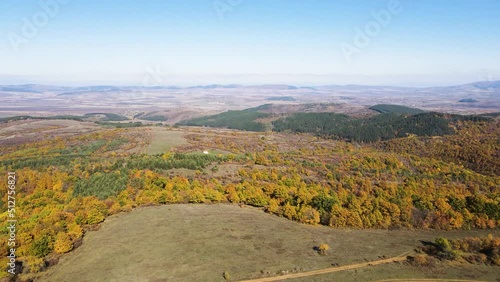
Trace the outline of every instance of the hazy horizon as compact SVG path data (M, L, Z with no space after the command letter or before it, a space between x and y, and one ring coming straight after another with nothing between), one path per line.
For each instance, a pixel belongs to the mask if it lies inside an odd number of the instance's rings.
M334 85L343 86L351 85L366 86L408 87L413 88L441 87L465 85L472 83L488 81L497 81L496 76L495 78L478 76L478 79L458 79L448 82L440 80L436 78L430 83L416 83L409 80L402 83L391 83L390 80L379 80L378 77L369 77L364 79L359 83L354 79L327 79L315 81L311 78L309 83L306 78L302 83L293 80L266 78L258 80L266 75L254 76L255 80L249 80L233 79L233 76L221 77L219 79L212 77L206 77L205 79L197 80L184 79L166 80L165 83L158 83L154 85L144 85L140 80L136 81L130 80L90 80L70 81L51 79L4 76L0 75L0 85L23 85L30 84L75 87L96 86L105 85L109 86L152 87L167 87L171 86L184 87L188 87L212 85L239 85L244 86L267 85L287 85L301 87L314 87ZM239 76L247 78L251 76ZM307 78L307 75L302 76Z

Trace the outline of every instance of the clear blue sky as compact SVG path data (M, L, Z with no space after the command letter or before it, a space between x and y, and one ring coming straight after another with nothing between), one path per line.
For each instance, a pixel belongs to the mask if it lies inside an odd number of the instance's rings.
M160 84L242 83L339 84L442 85L490 79L500 79L500 0L399 0L402 11L392 14L390 23L369 37L370 43L362 47L347 60L340 46L355 46L356 27L364 30L367 24L374 21L372 12L387 10L390 0L240 0L240 4L218 13L214 4L219 3L222 10L238 0L65 0L66 4L58 4L58 12L48 16L48 23L43 24L44 10L39 3L53 3L57 0L0 0L0 83L22 83L26 82L72 84L116 83L140 85L150 69L160 69ZM24 18L33 23L37 15L40 22L34 35L23 36Z

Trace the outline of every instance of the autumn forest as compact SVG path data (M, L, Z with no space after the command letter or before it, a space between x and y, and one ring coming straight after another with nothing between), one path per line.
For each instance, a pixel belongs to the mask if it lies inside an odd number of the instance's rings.
M493 118L449 118L438 134L411 134L403 131L393 138L368 138L362 143L360 137L345 138L334 132L357 134L376 132L367 130L375 121L363 122L351 120L345 130L334 126L340 120L349 118L323 114L320 119L304 114L273 122L277 132L268 131L256 132L202 127L139 126L115 128L78 120L63 120L72 124L83 124L91 129L68 133L62 130L65 125L52 125L46 121L33 118L3 121L0 127L19 126L24 123L39 123L38 127L29 128L29 133L45 135L43 139L25 138L14 142L2 141L0 161L0 183L7 183L8 172L16 172L17 255L25 272L36 273L51 265L57 257L78 247L87 231L95 229L110 215L131 211L139 207L177 203L192 204L225 203L258 207L270 214L306 224L328 226L332 228L379 229L405 228L447 230L497 229L500 224L500 120ZM8 251L7 194L3 194L0 204L2 210L1 245L2 268L6 266ZM146 148L169 139L158 139L157 131L182 137L182 144L154 152L146 152ZM430 121L409 115L405 120L405 128L414 123L420 124ZM319 131L301 125L314 126L313 122L332 125ZM401 122L390 116L393 124ZM347 128L361 128L359 132Z

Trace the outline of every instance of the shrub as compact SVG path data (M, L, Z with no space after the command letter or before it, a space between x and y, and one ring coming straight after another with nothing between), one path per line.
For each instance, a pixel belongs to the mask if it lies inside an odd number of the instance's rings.
M296 208L288 203L284 206L283 211L283 213L285 217L291 220L292 220L296 219L297 215L297 213Z
M190 192L188 198L189 203L204 203L205 199L205 197L203 193L201 191L197 190L194 190Z
M269 205L266 208L266 210L268 213L279 214L280 208L278 201L276 199L272 199L269 201Z
M409 257L411 258L409 259L412 264L416 266L426 266L428 262L427 257L426 255L418 254L413 257Z
M423 242L425 246L420 249L428 255L436 257L440 259L453 260L458 260L463 259L468 262L474 264L479 264L500 265L500 238L490 235L486 238L472 237L462 239L450 240L441 237L436 239L434 243L428 242Z
M481 253L477 254L472 254L468 256L464 259L470 263L475 264L483 264L487 262L487 256L484 254Z
M451 245L448 239L441 237L435 239L435 244L439 247L441 251L448 252L452 250Z
M434 258L430 256L428 256L424 254L418 254L416 255L408 258L409 263L414 266L421 267L434 267L436 262Z
M37 240L33 242L31 250L34 255L39 258L42 258L47 255L52 251L52 238L48 235L43 235L42 237Z
M330 248L328 244L321 244L317 247L318 252L322 255L326 255L327 252Z
M96 208L92 208L87 214L86 223L90 225L99 223L105 220L105 216L100 210Z
M73 249L73 244L70 238L67 233L62 232L58 234L56 240L54 247L55 252L60 254L68 252Z
M27 271L31 273L35 273L43 271L46 267L46 264L43 258L31 257L27 257L26 261Z
M320 216L319 212L315 210L316 209L309 207L307 207L302 210L301 210L299 218L300 222L314 225L319 223L320 221Z

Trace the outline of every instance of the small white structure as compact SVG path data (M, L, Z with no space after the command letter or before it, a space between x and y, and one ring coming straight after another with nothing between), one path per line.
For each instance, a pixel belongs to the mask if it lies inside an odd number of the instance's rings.
M207 151L203 151L203 154L209 154L209 152Z

